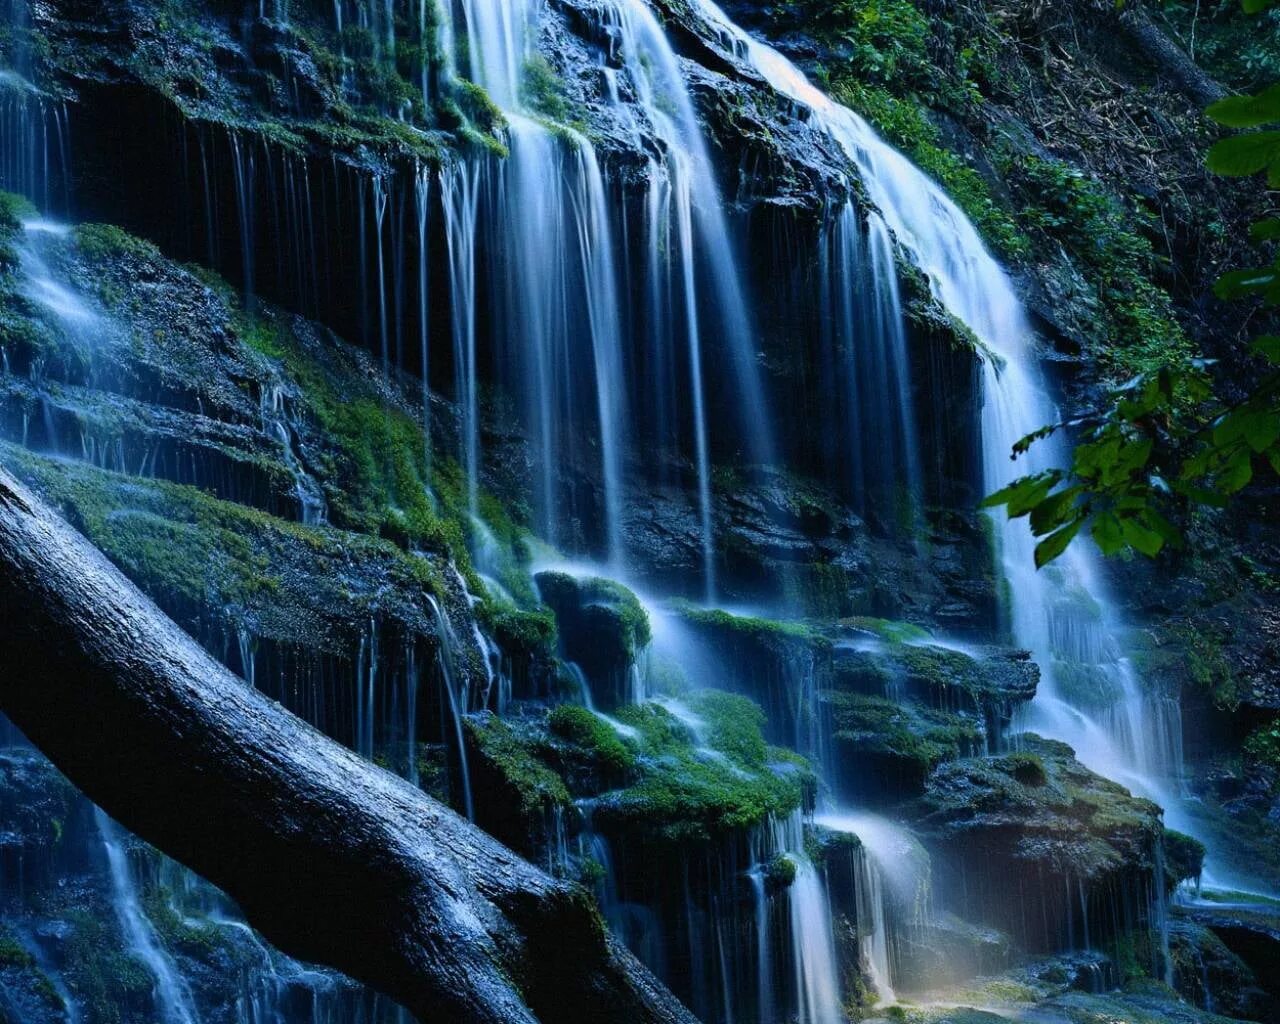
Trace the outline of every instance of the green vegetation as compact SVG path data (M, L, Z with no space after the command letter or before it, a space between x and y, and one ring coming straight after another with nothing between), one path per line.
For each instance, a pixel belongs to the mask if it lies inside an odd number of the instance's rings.
M1263 464L1280 474L1280 337L1265 335L1251 343L1260 371L1243 397L1219 393L1204 361L1186 359L1181 345L1172 355L1159 343L1137 362L1141 372L1114 392L1112 403L1071 423L1047 426L1019 442L1015 452L1024 453L1035 443L1066 428L1083 435L1068 469L1054 469L1025 477L987 499L988 506L1004 506L1012 517L1026 517L1038 542L1035 555L1038 567L1056 559L1086 526L1098 547L1108 555L1132 549L1152 558L1169 546L1182 547L1188 509L1223 506L1247 487ZM1208 167L1218 174L1235 177L1265 176L1270 188L1280 183L1280 83L1252 95L1230 97L1212 105L1207 114L1222 125L1244 131L1218 141L1208 153ZM1229 272L1220 278L1215 291L1221 299L1250 300L1265 307L1280 307L1280 219L1271 215L1253 224L1253 240L1271 248L1269 264ZM1274 6L1273 0L1244 0L1245 10L1255 13Z
M0 926L0 969L9 968L29 968L35 965L35 957L6 929Z
M1077 256L1111 321L1109 343L1098 347L1099 365L1108 380L1117 382L1167 366L1190 369L1196 352L1177 319L1169 293L1154 282L1161 271L1150 237L1159 229L1153 216L1137 201L1124 206L1098 182L1064 161L1020 154L1004 158L1003 170L1028 200L1017 221L1026 228L1038 230Z
M1206 850L1204 844L1192 837L1167 828L1163 834L1164 869L1165 873L1164 882L1167 890L1171 891L1184 882L1199 879L1202 872Z
M922 784L927 772L943 761L970 755L981 748L984 732L977 721L960 715L929 709L919 704L860 694L833 693L827 696L834 718L834 739L844 750L840 756L861 762L864 758L878 764L888 761L898 770L909 774L916 784Z
M65 947L67 979L72 989L81 1002L88 1019L108 1024L116 1024L150 1010L154 979L145 964L123 951L123 941L109 922L114 917L104 908L95 913L84 910L73 911L68 917L72 930Z
M871 633L888 642L898 644L926 641L930 638L929 632L924 628L912 623L861 616L841 620L840 625L858 632Z
M148 260L160 259L160 252L154 244L140 239L114 226L105 224L81 224L76 226L74 233L77 248L89 261L100 262L126 256Z
M1031 241L1007 206L999 200L988 181L972 166L945 145L941 132L930 118L927 108L917 100L898 98L886 89L855 81L843 81L833 89L833 97L865 116L886 139L902 150L946 191L948 195L973 221L989 244L1004 257L1014 260L1024 259L1031 251Z
M614 727L592 711L576 705L562 705L552 710L547 721L551 734L581 752L590 768L606 780L622 779L632 773L636 766L636 755L622 740Z
M536 830L553 808L571 806L572 798L562 779L538 757L535 745L526 737L521 736L512 725L492 714L466 719L466 734L481 768L487 767L491 775L506 791L506 796L525 827L525 834ZM500 800L503 794L493 794Z
M1280 721L1273 721L1268 724L1260 726L1252 732L1246 740L1243 749L1246 758L1257 764L1265 766L1273 770L1280 770Z
M1239 92L1255 92L1280 79L1280 9L1262 11L1260 5L1253 5L1259 16L1254 19L1241 17L1241 0L1159 0L1159 7L1186 51L1218 80Z
M750 701L727 694L701 693L690 696L687 710L703 723L701 743L688 726L664 707L653 704L624 708L618 718L638 732L641 778L635 786L602 797L595 813L595 822L604 830L623 832L643 840L672 845L705 843L761 824L771 816L785 816L805 804L815 782L806 761L791 752L766 746L759 734L762 714ZM719 749L716 740L727 741L730 749Z
M820 644L827 642L814 629L802 623L768 619L760 617L741 616L719 609L703 609L685 602L673 602L671 608L685 621L704 630L763 644L786 644L792 641Z
M250 539L274 520L260 512L217 500L195 488L158 481L138 481L84 465L49 461L7 444L0 444L0 462L31 484L60 509L89 540L155 598L179 606L245 604L260 592L274 590L269 559Z

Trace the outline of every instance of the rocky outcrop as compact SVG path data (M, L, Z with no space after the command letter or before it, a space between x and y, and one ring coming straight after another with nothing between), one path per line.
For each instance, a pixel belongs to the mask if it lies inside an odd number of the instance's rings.
M1159 808L1081 766L1065 744L1027 736L1015 752L946 763L934 770L913 813L913 827L933 853L936 867L963 896L961 913L965 917L995 924L1032 949L1053 949L1074 937L1089 935L1085 943L1099 942L1123 920L1145 920L1154 887L1165 883L1156 877L1157 849L1163 833Z

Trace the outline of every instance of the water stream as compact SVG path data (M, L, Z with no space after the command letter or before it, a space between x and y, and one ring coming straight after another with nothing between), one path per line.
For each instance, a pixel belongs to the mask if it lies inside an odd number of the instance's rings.
M696 0L696 6L737 52L783 94L804 105L854 163L887 228L929 280L937 299L975 334L983 347L982 463L985 489L991 493L1022 475L1062 463L1063 455L1052 442L1037 446L1030 457L1014 463L1011 457L1015 442L1059 418L1036 360L1033 331L1008 275L988 251L972 222L932 180L876 135L865 120L820 92L786 57L737 28L711 0ZM1037 572L1033 556L1034 540L1024 522L998 517L998 558L1012 596L1005 610L1015 642L1031 650L1042 671L1042 685L1022 726L1071 744L1084 765L1160 803L1171 826L1195 833L1194 824L1183 807L1179 789L1182 769L1177 702L1149 696L1121 649L1124 627L1101 582L1097 555L1084 542L1074 545L1051 571ZM1111 700L1101 709L1084 706L1062 687L1064 669L1100 673L1115 689Z

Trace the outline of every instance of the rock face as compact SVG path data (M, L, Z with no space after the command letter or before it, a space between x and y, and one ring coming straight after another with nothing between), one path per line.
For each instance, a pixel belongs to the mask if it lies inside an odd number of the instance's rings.
M468 284L462 265L503 268L519 238L498 236L520 130L554 150L556 173L520 196L531 207L595 159L603 196L570 189L579 231L597 199L614 218L620 309L649 309L647 267L675 245L639 229L672 179L671 96L642 97L619 7L593 0L542 3L519 58L520 125L474 81L466 35L449 40L435 3L308 0L40 0L7 5L15 20L1 39L0 144L40 126L46 177L0 159L0 176L42 207L0 193L0 463L38 491L206 648L249 683L347 745L444 800L526 858L593 891L605 920L707 1023L865 1017L892 984L907 994L1012 970L969 1001L1055 1021L1204 1019L1139 976L1165 977L1155 926L1168 891L1198 874L1204 848L1163 828L1158 808L1084 769L1063 745L1007 734L1040 685L1040 668L1010 641L981 493L982 351L891 238L880 273L897 281L904 383L885 373L860 392L846 378L882 358L868 313L887 283L859 280L851 312L832 299L832 267L867 260L840 248L833 210L866 229L867 198L845 155L805 108L781 98L687 0L645 0L671 41L710 154L707 197L722 198L742 253L739 285L755 315L743 348L776 419L771 466L739 434L751 416L708 292L715 252L701 240L687 278L616 338L635 432L616 457L625 482L610 481L585 348L550 353L569 381L562 443L540 446L529 404L523 364L496 311L509 282ZM1190 81L1133 58L1132 25L1107 2L954 4L931 0L729 2L720 5L884 131L958 200L1017 278L1065 409L1089 407L1106 384L1238 333L1236 318L1199 301L1242 237L1249 202L1207 179L1199 155L1209 135L1184 98ZM128 870L113 875L93 808L0 722L0 1019L131 1024L157 1019L157 969L119 914L123 878L156 945L215 1024L255 1005L266 1018L382 1021L395 1011L372 993L265 949L218 894L123 834L116 846ZM1279 563L1266 525L1193 568L1186 592L1161 583L1117 589L1162 620L1137 666L1195 702L1192 755L1227 753L1194 774L1228 843L1247 831L1259 875L1277 868L1276 616L1266 571ZM1262 1018L1275 1012L1274 923L1254 910L1177 914L1169 949L1175 986L1199 1008ZM920 481L864 471L908 427L861 417L890 391L913 412ZM1051 667L1060 696L1101 715L1117 698L1115 678L1066 661ZM627 586L564 560L602 558L610 500L618 500ZM880 812L851 832L813 824L815 806ZM686 288L702 291L700 356L679 321ZM909 1009L908 1019L993 1020L985 1011ZM591 310L566 307L565 335L587 337ZM1102 948L1093 952L1012 968L1026 953ZM704 601L708 531L720 609ZM709 380L705 410L693 410L693 362ZM919 869L895 889L894 856ZM717 427L699 453L696 417ZM1126 996L1087 1001L1122 980ZM540 522L546 493L562 521ZM888 859L875 833L896 829Z
M534 581L541 599L555 614L560 641L560 656L571 666L576 666L583 675L588 692L582 695L588 704L598 704L603 710L612 710L629 703L635 703L642 693L637 662L651 638L648 616L636 597L622 585L602 578L577 579L563 573L545 572L537 575Z
M963 915L995 924L1031 948L1054 949L1065 937L1089 935L1086 945L1113 933L1119 920L1140 920L1147 912L1153 887L1165 884L1156 876L1157 846L1163 836L1159 808L1083 768L1066 745L1029 736L1016 752L945 763L933 771L916 806L914 826L926 843L947 855L935 859L939 872L952 872L966 894Z

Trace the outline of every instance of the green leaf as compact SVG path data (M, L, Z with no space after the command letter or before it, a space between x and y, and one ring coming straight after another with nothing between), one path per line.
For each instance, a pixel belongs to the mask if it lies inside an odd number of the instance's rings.
M1214 288L1215 294L1225 300L1239 299L1257 295L1267 296L1280 282L1280 275L1274 267L1265 267L1246 270L1232 271L1219 278Z
M1120 520L1114 513L1108 512L1099 515L1094 519L1091 529L1092 537L1104 555L1111 556L1117 554L1123 549L1125 544Z
M1221 490L1228 495L1236 493L1243 489L1252 479L1253 473L1251 451L1247 448L1242 448L1231 457L1219 481Z
M981 504L981 508L992 508L1006 504L1010 518L1016 518L1028 514L1032 508L1039 504L1062 478L1062 473L1056 469L1039 474L1023 477L985 499Z
M1205 111L1208 116L1224 126L1235 128L1251 128L1273 123L1280 122L1280 82L1255 95L1231 96L1213 104Z
M1280 218L1270 217L1255 223L1250 227L1250 236L1253 241L1260 242L1280 240Z
M1030 511L1030 525L1034 535L1042 536L1056 529L1074 515L1074 500L1082 488L1075 487L1048 496Z
M1268 450L1280 436L1280 415L1274 411L1264 409L1253 412L1246 418L1243 431L1244 440L1255 453L1262 453Z
M1177 547L1182 547L1182 533L1154 507L1149 506L1138 516L1144 525L1160 535L1166 545Z
M1126 518L1121 521L1122 534L1125 542L1146 556L1153 557L1163 549L1165 541L1159 532L1146 526L1136 518Z
M1034 556L1037 569L1042 568L1060 556L1079 532L1084 522L1084 517L1078 517L1043 540L1036 546Z
M1267 335L1255 339L1251 344L1250 348L1255 352L1274 364L1280 364L1280 336Z
M1249 176L1270 169L1280 174L1280 131L1261 131L1238 135L1219 141L1210 150L1207 162L1209 169L1215 173L1231 177Z

